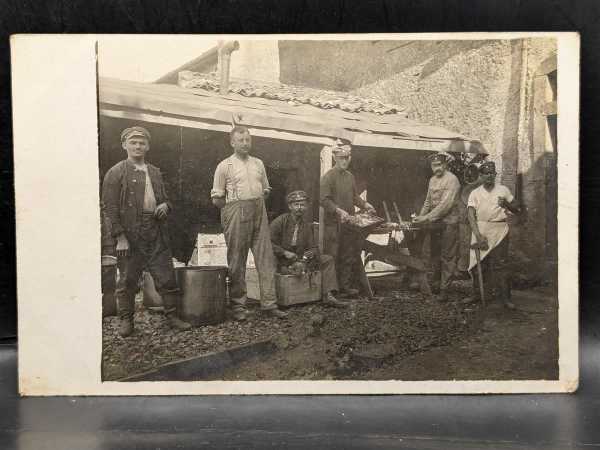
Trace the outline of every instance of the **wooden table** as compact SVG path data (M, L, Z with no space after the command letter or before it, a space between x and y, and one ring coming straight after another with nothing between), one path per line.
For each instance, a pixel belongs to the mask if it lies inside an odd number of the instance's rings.
M427 278L427 273L430 269L430 261L422 256L423 243L426 236L430 231L439 227L439 224L414 224L409 222L391 223L389 222L373 230L370 234L388 234L390 238L386 246L379 245L365 239L362 245L363 250L373 255L374 259L390 264L408 267L416 271L419 282L421 293L428 296L432 294L431 288ZM390 235L396 230L402 230L405 236L403 242L404 246L400 246ZM409 256L402 252L402 248L408 248Z

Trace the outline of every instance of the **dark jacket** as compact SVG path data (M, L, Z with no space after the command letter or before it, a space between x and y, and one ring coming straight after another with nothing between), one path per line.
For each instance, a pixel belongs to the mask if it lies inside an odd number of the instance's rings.
M365 202L358 194L354 177L352 173L335 166L321 177L320 182L320 203L325 209L325 218L324 222L327 224L333 224L337 223L338 219L336 212L336 208L340 208L352 215L355 213L354 206L365 207Z
M142 214L146 180L144 171L136 170L134 164L124 159L109 169L104 178L102 189L102 201L105 207L105 212L110 222L113 237L124 233L130 241L138 238ZM152 185L157 205L168 203L170 213L172 207L167 196L160 169L148 163L147 168ZM161 228L164 236L168 239L166 221L162 221Z
M280 263L287 261L283 255L285 250L290 251L294 251L300 258L308 250L312 250L318 254L318 248L315 243L312 225L311 222L301 221L297 238L296 247L294 250L291 244L295 223L291 213L284 213L278 217L270 224L271 236L273 251Z

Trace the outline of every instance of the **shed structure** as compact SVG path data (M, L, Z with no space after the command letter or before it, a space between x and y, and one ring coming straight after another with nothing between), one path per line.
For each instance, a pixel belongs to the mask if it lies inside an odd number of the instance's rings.
M179 260L188 261L197 232L217 232L221 230L218 212L209 201L214 171L218 162L230 155L229 136L233 121L248 126L253 137L253 153L264 161L274 191L266 206L271 218L285 211L285 195L293 189L305 189L313 201L309 213L312 221L319 218L318 198L319 178L333 165L329 147L339 137L353 144L353 170L360 190L379 209L382 200L396 201L403 215L417 211L425 195L427 182L430 175L424 152L443 151L478 154L486 152L479 141L439 127L422 124L408 119L402 106L388 105L342 92L327 91L297 86L232 79L226 94L219 93L219 83L214 75L183 71L178 74L178 84L144 83L106 78L99 78L100 177L115 163L125 157L119 139L121 129L138 123L148 128L152 136L149 161L161 168L170 195L177 211L171 219L174 254Z

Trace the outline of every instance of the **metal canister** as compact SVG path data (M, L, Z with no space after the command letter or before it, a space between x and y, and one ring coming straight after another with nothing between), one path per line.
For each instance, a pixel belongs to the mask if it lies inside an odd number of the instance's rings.
M226 266L188 266L175 269L178 284L182 292L179 313L181 318L195 326L220 324L225 321L227 304L226 289L226 279L228 270Z

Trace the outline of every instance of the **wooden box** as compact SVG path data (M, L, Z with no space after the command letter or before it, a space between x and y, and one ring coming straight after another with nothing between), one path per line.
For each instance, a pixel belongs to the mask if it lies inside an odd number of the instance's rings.
M321 300L322 295L321 272L317 271L309 274L305 274L300 276L275 274L275 284L277 297L279 305L286 306L297 304L307 303Z

